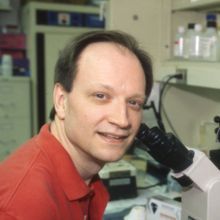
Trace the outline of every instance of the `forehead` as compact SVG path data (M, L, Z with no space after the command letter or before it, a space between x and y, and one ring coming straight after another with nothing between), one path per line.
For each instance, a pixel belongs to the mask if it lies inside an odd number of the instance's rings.
M128 55L132 56L136 59L137 59L135 55L129 49L124 46L117 43L111 42L97 42L89 44L87 47L85 47L80 56L80 60L87 58L90 56L95 56L96 58L100 57L105 58L105 57L109 59L109 57L110 55L113 59L113 55L122 55L126 56Z
M140 62L136 56L128 49L121 45L113 43L107 42L100 42L98 43L93 43L87 46L82 52L79 58L78 63L77 74L75 80L76 81L80 79L84 81L92 80L93 81L100 81L108 83L113 83L116 85L122 83L124 85L132 82L135 90L135 84L145 88L145 76L144 71ZM108 78L112 82L107 82Z
M137 68L138 66L140 70L143 70L140 62L135 54L127 48L119 44L111 42L96 42L98 43L93 43L89 45L84 49L79 57L78 64L78 68L81 69L87 66L87 65L96 66L101 68L105 65L111 64L115 62L115 63L120 64L127 64L131 62L131 63L134 67L135 64ZM99 65L102 64L101 66Z

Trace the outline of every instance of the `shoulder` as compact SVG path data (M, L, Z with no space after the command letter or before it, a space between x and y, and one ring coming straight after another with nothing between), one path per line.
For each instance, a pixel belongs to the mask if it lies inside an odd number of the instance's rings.
M44 153L36 146L34 138L23 146L13 155L0 165L0 175L4 177L0 181L0 198L1 196L0 205L0 219L11 220L16 219L10 216L22 215L22 219L31 219L33 220L37 218L30 218L34 212L34 216L36 216L36 213L46 214L53 206L53 191L55 191L54 186L56 183L56 178L54 178L54 171L50 161ZM41 218L41 216L37 219L51 219L49 218ZM27 214L28 218L23 217ZM4 215L4 218L1 218L1 215Z
M0 207L3 211L2 215L7 217L0 219L11 220L17 219L12 217L11 216L15 216L19 219L26 220L45 220L52 220L56 219L54 215L55 215L56 211L56 195L57 191L55 187L57 184L53 177L48 170L43 168L40 166L35 166L24 175L23 178L19 178L19 181L15 181L11 183L9 188L5 187L5 192L0 191L0 195L1 199L0 203Z

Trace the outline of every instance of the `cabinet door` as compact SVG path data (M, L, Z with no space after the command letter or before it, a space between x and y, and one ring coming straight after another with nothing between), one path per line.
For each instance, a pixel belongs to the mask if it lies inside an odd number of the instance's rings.
M30 114L30 81L28 77L28 79L24 78L10 77L12 78L4 78L0 79L0 118L5 118L20 117L27 118L30 120L31 115Z
M152 57L155 62L159 60L161 55L161 48L167 50L164 46L169 38L168 33L169 35L169 23L168 25L169 19L170 1L166 0L166 4L163 3L163 0L135 0L108 0L106 6L106 28L124 31L132 35L140 42L143 47ZM163 34L163 39L161 38Z
M31 117L30 94L30 82L29 78L22 78L13 77L9 78L4 78L0 79L0 160L1 160L12 152L16 148L24 142L31 137L32 133L31 124Z

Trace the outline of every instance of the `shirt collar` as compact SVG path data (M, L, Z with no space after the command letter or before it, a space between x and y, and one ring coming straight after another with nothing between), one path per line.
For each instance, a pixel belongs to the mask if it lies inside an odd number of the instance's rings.
M57 178L59 180L62 187L65 193L69 200L76 200L82 198L86 196L91 192L91 188L96 189L97 182L97 178L96 178L91 182L90 187L88 187L77 171L69 155L58 140L50 133L49 128L49 124L45 124L41 129L37 137L37 141L41 147L44 152L46 152L48 156L54 167L54 171L56 172Z

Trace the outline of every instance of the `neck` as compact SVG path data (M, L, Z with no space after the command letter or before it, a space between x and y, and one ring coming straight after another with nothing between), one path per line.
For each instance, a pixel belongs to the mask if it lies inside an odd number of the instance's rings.
M59 119L59 118L55 116L55 120L51 123L51 127L50 128L51 132L61 144L66 151L69 155L81 177L82 177L86 184L90 184L89 183L93 177L93 176L97 174L103 166L104 164L99 161L96 160L89 155L85 152L78 146L76 146L70 142L65 132L63 121Z

